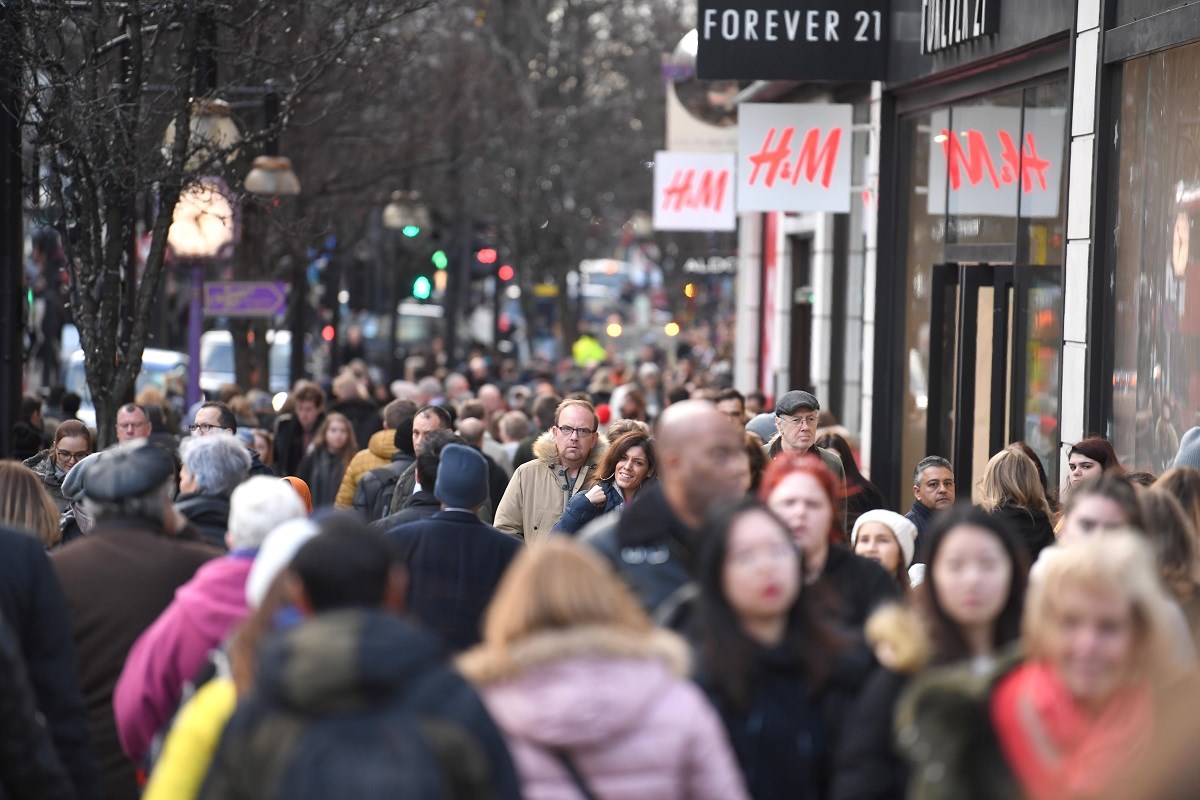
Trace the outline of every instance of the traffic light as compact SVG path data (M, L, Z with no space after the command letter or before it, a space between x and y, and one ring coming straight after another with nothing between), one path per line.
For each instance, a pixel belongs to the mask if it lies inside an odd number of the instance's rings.
M482 264L488 265L496 263L498 256L496 249L490 248L483 248L477 251L476 256L477 260Z
M438 249L433 252L431 256L431 262L437 270L445 270L449 263L447 254L444 250Z
M497 276L501 282L506 282L512 280L515 274L513 267L507 264L503 264L497 271Z
M422 300L427 300L431 295L432 285L428 277L421 275L414 280L412 291L412 295L415 299Z
M405 226L400 230L404 236L408 238L414 238L420 235L421 231L420 225L410 224Z

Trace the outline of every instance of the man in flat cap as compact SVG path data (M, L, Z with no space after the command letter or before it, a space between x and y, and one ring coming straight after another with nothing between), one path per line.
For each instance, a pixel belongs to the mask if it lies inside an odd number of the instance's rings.
M819 402L813 394L802 390L792 390L781 396L776 404L774 421L777 434L763 447L768 459L773 460L781 453L812 454L818 456L839 481L839 487L845 488L845 471L840 456L833 451L816 446L815 442L818 423ZM846 531L846 503L844 495L838 504L841 511L841 531Z
M106 452L98 468L89 471L84 488L84 510L96 521L92 533L55 552L50 559L65 596L80 667L79 674L91 727L92 748L100 765L105 796L114 800L138 797L134 765L121 751L113 717L112 693L129 651L136 639L172 601L176 588L188 581L202 564L221 554L217 549L195 542L181 541L173 536L180 522L173 509L174 467L171 457L164 449L136 440Z

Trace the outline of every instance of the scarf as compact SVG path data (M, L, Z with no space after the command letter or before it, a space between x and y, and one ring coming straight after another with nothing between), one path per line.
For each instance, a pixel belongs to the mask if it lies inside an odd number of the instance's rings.
M1135 759L1142 755L1149 744L1153 714L1149 690L1142 687L1126 687L1117 690L1098 714L1093 715L1075 702L1051 665L1029 662L1013 671L998 684L991 699L990 710L1001 748L1023 789L1032 800L1055 800L1096 796Z

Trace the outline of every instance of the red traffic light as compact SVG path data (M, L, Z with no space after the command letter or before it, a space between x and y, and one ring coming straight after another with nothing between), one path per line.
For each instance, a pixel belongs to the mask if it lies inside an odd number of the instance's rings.
M322 339L327 342L333 341L337 332L332 325L325 325L322 329Z
M514 269L509 265L506 264L499 267L497 275L500 280L506 282L511 280L514 276Z
M476 255L478 261L483 264L491 264L495 263L498 257L496 250L491 248L485 248L479 250Z

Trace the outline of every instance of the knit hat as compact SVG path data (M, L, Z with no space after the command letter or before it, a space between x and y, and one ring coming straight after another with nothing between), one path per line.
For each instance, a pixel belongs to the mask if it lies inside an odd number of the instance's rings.
M1183 436L1173 463L1173 467L1193 467L1200 468L1200 427L1192 427Z
M319 525L308 518L290 519L275 527L265 538L256 555L246 582L245 592L248 605L255 609L259 607L278 574L287 568L295 554L304 543L320 532Z
M488 466L481 453L466 445L452 443L446 445L441 451L434 491L435 498L446 507L465 509L474 509L488 499Z
M285 482L289 483L300 497L304 505L307 514L313 513L313 505L310 488L304 480L294 476L287 476L280 479Z
M858 533L863 525L869 523L881 523L891 530L901 549L906 568L912 565L915 551L915 542L917 535L917 530L914 524L904 516L888 510L872 510L862 514L856 521L851 534L851 549L855 547Z

